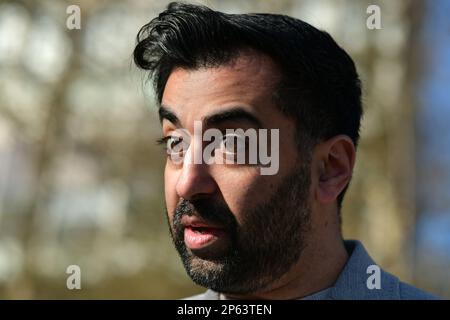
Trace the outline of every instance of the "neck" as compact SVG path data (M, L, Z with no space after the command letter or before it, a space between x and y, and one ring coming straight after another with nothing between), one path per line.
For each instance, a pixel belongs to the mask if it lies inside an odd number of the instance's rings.
M299 299L315 293L330 287L334 284L349 258L340 233L339 221L333 221L333 223L324 222L319 230L312 230L312 234L308 237L309 241L303 251L300 258L287 273L270 285L269 287L255 293L241 295L223 294L226 299Z

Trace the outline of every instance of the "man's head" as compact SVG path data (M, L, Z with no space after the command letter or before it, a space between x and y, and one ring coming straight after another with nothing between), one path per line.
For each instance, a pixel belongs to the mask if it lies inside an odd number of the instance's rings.
M299 20L280 15L260 14L236 15L220 13L202 6L173 3L160 15L142 28L138 35L134 58L138 66L151 72L157 95L164 139L170 149L178 144L189 141L181 156L188 161L198 149L205 148L205 144L194 136L194 122L199 121L208 129L279 130L279 169L276 175L261 175L260 164L211 164L186 161L176 163L168 156L165 171L165 198L171 234L188 273L197 284L222 292L247 293L269 287L276 280L280 279L299 262L303 250L310 242L322 237L324 226L330 224L339 228L339 210L352 173L362 113L359 80L352 60L329 35ZM216 152L212 157L220 157L222 153ZM178 134L181 127L186 134Z

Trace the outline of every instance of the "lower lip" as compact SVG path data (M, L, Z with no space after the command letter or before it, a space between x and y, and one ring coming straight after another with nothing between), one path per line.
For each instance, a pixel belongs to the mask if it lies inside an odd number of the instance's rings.
M184 231L184 239L186 246L192 249L200 249L205 247L213 243L219 239L219 238L225 234L223 230L215 228L207 228L203 229L203 233L200 233L189 227L186 227Z

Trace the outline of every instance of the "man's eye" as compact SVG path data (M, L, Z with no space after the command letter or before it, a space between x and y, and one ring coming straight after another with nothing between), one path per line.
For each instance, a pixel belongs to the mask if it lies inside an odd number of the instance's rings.
M224 135L223 139L220 144L220 149L223 153L228 154L236 154L245 150L245 137L237 134L227 134L225 135Z
M157 141L157 143L163 145L168 154L177 153L183 151L183 137L170 135L172 136L167 136L162 138Z
M166 149L168 154L180 154L185 152L187 148L186 143L184 143L184 141L183 137L177 136L168 136L166 142Z
M174 149L178 144L182 142L182 138L180 137L178 137L170 136L168 140L167 138L167 143L166 143L168 151L169 150L174 150Z

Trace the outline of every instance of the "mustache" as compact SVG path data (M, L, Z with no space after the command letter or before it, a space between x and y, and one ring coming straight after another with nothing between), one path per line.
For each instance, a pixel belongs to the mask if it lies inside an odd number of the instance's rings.
M181 218L185 215L189 216L196 215L203 219L207 221L221 226L227 229L237 228L237 222L233 214L229 208L226 204L220 201L213 199L203 199L191 200L181 199L180 203L177 206L174 213L174 223L175 227L179 227L181 224Z

